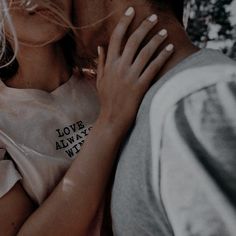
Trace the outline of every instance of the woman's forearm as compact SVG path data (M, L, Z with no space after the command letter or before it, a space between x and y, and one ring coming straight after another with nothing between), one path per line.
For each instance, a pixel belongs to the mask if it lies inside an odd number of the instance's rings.
M124 15L115 29L112 35L106 58L103 48L100 48L98 66L97 87L101 108L101 113L79 154L61 181L51 194L45 201L27 220L19 232L19 236L54 235L58 236L68 235L85 236L102 200L112 167L114 161L121 142L135 118L142 99L161 67L168 59L173 52L164 48L157 57L150 63L149 63L153 54L162 43L166 39L167 35L165 37L158 34L145 46L136 57L136 53L142 41L157 22L157 16L148 17L133 34L127 42L122 54L120 55L123 38L129 27L134 16L134 10L128 9L128 14Z
M30 216L21 229L19 235L29 236L40 235L69 235L73 236L86 235L88 229L93 219L102 200L112 167L114 161L117 154L118 148L123 136L126 133L124 129L102 122L98 119L90 133L82 149L61 181L52 193L38 209Z

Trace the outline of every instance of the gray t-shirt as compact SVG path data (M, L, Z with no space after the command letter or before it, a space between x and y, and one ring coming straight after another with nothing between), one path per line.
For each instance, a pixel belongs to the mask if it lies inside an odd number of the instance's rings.
M236 63L217 51L205 49L192 55L184 60L154 84L143 100L133 129L123 146L117 168L112 193L111 205L112 223L114 235L123 236L137 236L156 235L160 236L173 235L183 236L192 235L207 235L221 236L236 235L236 212L235 208L236 198L236 72ZM176 74L182 82L175 82ZM186 88L194 87L189 92L185 92ZM185 75L181 79L181 74L189 70ZM167 105L172 98L172 105Z

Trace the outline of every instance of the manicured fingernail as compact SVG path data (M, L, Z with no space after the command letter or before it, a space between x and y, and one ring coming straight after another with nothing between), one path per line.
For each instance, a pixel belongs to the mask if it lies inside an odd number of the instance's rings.
M169 52L170 52L174 49L174 45L172 44L170 44L166 46L166 50Z
M154 14L150 16L149 15L148 19L150 22L154 22L157 21L158 18L156 14Z
M166 36L167 34L167 30L166 29L162 29L161 32L160 30L158 34L162 37Z
M99 45L97 48L98 55L102 54L101 53L101 47Z
M30 5L31 5L31 1L26 1L25 5L26 7Z
M131 16L133 14L134 10L134 8L132 7L130 7L126 10L125 15L127 16Z

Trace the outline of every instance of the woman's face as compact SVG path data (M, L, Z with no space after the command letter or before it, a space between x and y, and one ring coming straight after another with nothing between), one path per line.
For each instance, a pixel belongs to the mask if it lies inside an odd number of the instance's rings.
M8 0L9 10L17 35L19 41L28 45L34 45L39 46L48 44L60 40L68 31L69 24L71 16L71 0Z

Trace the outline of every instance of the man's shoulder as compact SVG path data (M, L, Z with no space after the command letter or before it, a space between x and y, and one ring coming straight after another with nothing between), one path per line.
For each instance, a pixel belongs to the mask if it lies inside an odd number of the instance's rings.
M225 190L230 195L236 197L236 190L232 183L236 180L234 168L236 164L235 159L236 145L236 73L226 71L229 73L223 73L224 77L198 89L184 96L170 106L165 115L169 119L165 119L162 124L162 127L169 132L170 136L173 136L173 132L177 132L179 137L198 158L203 158L203 162L214 172L212 174L221 172L220 182L223 182Z
M212 151L216 151L219 146L224 147L224 151L228 150L231 148L236 147L232 142L236 143L236 77L227 80L219 81L218 82L194 92L180 100L175 107L175 111L179 111L185 119L189 126L192 130L195 136L200 140L204 140L207 141L203 143L207 144L211 140ZM183 126L185 124L182 122Z
M235 235L231 233L232 221L236 216L232 203L235 204L236 191L235 184L236 178L235 173L236 159L235 161L236 145L236 80L218 82L194 92L180 100L171 107L166 114L162 127L161 133L161 143L159 152L152 152L159 155L162 165L162 177L163 185L168 184L162 195L169 215L178 228L180 224L189 225L208 234L207 221L211 221L217 223L216 229L211 228L209 231L219 232L223 235ZM152 136L153 150L155 151L156 136ZM158 155L153 155L153 159L157 159ZM184 196L184 201L180 198ZM181 215L181 220L177 217ZM156 127L153 125L152 130Z
M214 65L189 69L176 74L173 79L165 83L152 99L150 111L150 124L152 136L155 140L161 140L161 134L160 132L164 126L173 125L168 123L166 118L170 114L172 114L171 122L176 123L180 116L181 118L181 124L183 129L189 126L194 136L198 135L198 139L202 140L203 136L211 140L213 135L221 139L228 140L229 130L235 129L234 132L236 133L236 82L236 67L228 63L224 64Z
M184 59L180 62L163 76L153 85L151 89L148 93L154 102L155 95L159 96L160 90L166 90L166 94L173 96L181 90L187 91L183 93L183 97L187 96L190 93L194 92L194 86L198 91L202 87L206 86L214 81L211 77L216 77L216 81L220 79L222 80L232 77L231 73L236 73L236 61L235 61L228 57L218 50L208 49L202 49ZM200 85L195 86L197 82ZM167 92L166 86L169 90ZM168 86L171 84L173 86Z
M236 62L225 56L220 54L219 59L212 63L196 63L192 62L192 66L185 67L184 69L176 70L167 77L169 77L155 92L154 96L152 98L152 102L151 104L155 109L156 103L160 103L164 106L172 106L184 99L203 90L215 85L226 84L232 86L236 80ZM214 54L211 49L211 57L213 58ZM209 62L209 58L206 59ZM192 57L190 60L192 61ZM200 60L200 58L197 59Z
M183 106L185 114L188 116L188 120L192 122L198 121L208 127L212 127L213 124L217 125L221 125L232 122L230 121L236 120L235 116L236 114L236 62L223 55L222 56L223 60L227 63L221 64L215 64L199 68L194 68L189 70L188 75L192 77L193 82L193 86L191 86L191 81L186 87L184 83L179 85L187 89L183 92L183 96L178 99L174 105L176 109ZM226 121L224 123L217 121L217 119Z
M224 124L234 120L236 123L236 62L232 61L232 63L220 64L206 66L193 68L183 71L176 75L175 78L164 85L153 98L151 108L151 115L159 115L154 111L163 109L163 115L180 109L180 107L187 116L189 123L194 124L198 123L212 128L211 124L220 125L223 123L215 119L224 120ZM163 104L163 108L159 109L160 105ZM207 122L211 122L208 125Z

